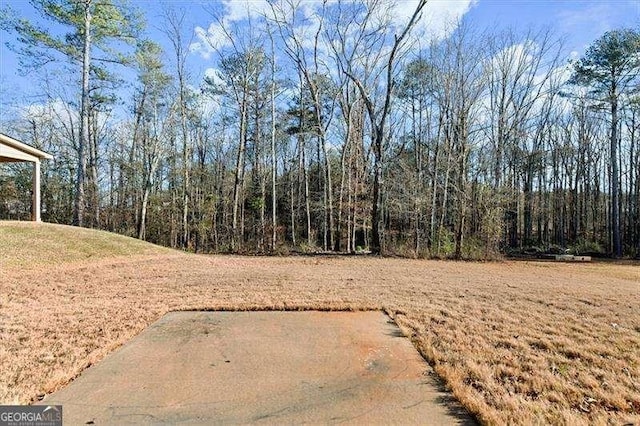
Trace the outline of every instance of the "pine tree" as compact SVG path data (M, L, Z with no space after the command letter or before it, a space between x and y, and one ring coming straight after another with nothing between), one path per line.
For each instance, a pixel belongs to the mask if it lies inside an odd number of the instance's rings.
M609 139L610 145L611 180L611 218L610 225L613 242L613 254L617 257L622 257L619 192L619 172L618 153L619 137L618 133L619 121L618 115L623 96L633 89L640 70L640 33L630 29L625 29L607 32L590 47L585 54L575 65L571 82L575 84L589 87L596 101L607 103L611 115Z
M90 95L92 78L104 73L96 64L115 63L125 64L131 59L115 49L114 42L123 42L127 44L134 44L142 27L142 21L140 15L125 3L108 0L31 0L31 4L46 20L61 25L67 29L66 33L59 35L25 19L18 18L7 8L0 13L3 29L15 31L19 37L20 46L13 49L20 54L23 68L39 68L49 63L64 60L81 69L81 87L80 126L73 215L73 225L82 226L84 221L85 197L85 182L87 175L87 161L91 132L90 126L91 104Z

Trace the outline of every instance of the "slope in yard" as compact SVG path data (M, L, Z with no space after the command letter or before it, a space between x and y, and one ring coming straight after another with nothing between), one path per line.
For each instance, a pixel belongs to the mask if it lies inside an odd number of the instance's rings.
M494 424L595 424L640 422L640 266L629 264L563 264L532 262L470 263L356 257L270 258L189 255L158 248L128 239L132 246L94 250L90 260L59 245L58 238L77 239L68 249L84 244L79 235L100 239L103 234L79 234L75 228L53 227L49 237L46 225L39 229L1 224L0 239L6 240L8 225L14 240L29 241L28 233L41 232L39 245L29 245L33 259L54 259L49 263L12 258L27 249L18 248L13 253L2 249L3 263L0 275L0 403L37 401L38 397L60 388L87 366L98 361L170 310L322 309L384 309L396 320L462 403L482 421ZM124 259L127 253L141 254Z
M135 239L103 231L59 225L29 222L7 221L0 221L0 266L7 268L32 266L33 267L59 264L87 260L91 261L97 259L121 256L144 255L166 253L170 250Z

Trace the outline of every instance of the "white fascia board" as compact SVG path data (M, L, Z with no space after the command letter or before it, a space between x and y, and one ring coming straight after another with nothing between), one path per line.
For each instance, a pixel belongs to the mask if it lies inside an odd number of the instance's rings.
M13 147L0 143L0 157L5 157L17 160L22 161L36 162L40 160L40 158L23 151L17 149Z

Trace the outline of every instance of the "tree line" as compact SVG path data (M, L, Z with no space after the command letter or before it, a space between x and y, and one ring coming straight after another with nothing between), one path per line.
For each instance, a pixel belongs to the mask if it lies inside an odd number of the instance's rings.
M427 41L420 24L428 4L422 0L404 21L394 16L391 3L381 0L324 2L311 9L297 0L277 0L266 11L237 24L211 12L221 31L219 40L210 40L216 66L202 78L192 74L188 65L192 38L185 11L166 10L160 24L167 42L164 47L145 36L144 17L126 4L110 0L32 0L43 17L68 30L62 36L19 17L7 8L1 14L2 29L18 34L19 44L12 46L41 84L45 100L2 120L3 131L55 155L55 160L43 165L43 220L106 229L161 244L200 252L285 253L290 251L363 252L428 257L489 258L502 254L570 251L615 256L640 256L640 99L639 95L640 35L635 29L618 29L602 35L580 58L567 62L560 38L545 30L480 30L467 21L455 22L447 36ZM0 173L0 216L18 219L28 214L30 179L27 167L13 164Z

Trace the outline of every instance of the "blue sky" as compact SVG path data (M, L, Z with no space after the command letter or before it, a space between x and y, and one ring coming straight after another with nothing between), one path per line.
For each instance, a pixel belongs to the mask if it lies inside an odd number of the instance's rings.
M531 26L549 26L559 35L566 36L566 47L569 52L575 51L582 55L587 46L608 30L625 27L640 27L640 1L635 0L583 1L561 0L519 1L481 0L468 12L467 17L481 26L485 26L494 24L499 27L510 27L521 28Z
M631 27L640 28L640 0L594 1L559 1L453 0L430 0L429 11L424 26L436 32L443 32L442 23L446 17L454 18L463 16L478 28L514 28L519 29L548 27L558 35L565 37L565 56L582 54L589 45L606 31L614 28ZM234 22L246 13L247 7L258 10L264 6L266 0L250 0L248 7L244 1L210 2L204 0L156 1L130 0L143 11L147 19L149 36L167 47L165 36L156 27L164 4L177 9L185 8L189 36L193 36L193 51L189 57L189 65L194 85L199 85L206 68L215 67L215 56L205 48L205 37L216 38L216 32L209 10L227 11L223 18ZM17 59L14 53L7 49L4 42L16 40L14 35L0 32L0 92L0 114L11 104L33 101L39 89L35 81L37 75L22 76L16 71ZM31 19L40 19L27 0L0 0L2 7L8 5L22 16ZM397 8L400 15L408 14L416 0L399 0Z

